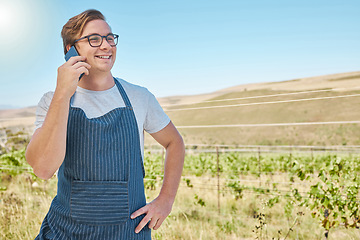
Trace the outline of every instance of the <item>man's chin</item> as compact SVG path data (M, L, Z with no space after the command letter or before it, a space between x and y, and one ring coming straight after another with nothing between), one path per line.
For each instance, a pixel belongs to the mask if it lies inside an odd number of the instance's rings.
M97 72L106 73L106 72L110 72L112 68L112 64L111 66L102 66L96 69L97 70L93 69Z

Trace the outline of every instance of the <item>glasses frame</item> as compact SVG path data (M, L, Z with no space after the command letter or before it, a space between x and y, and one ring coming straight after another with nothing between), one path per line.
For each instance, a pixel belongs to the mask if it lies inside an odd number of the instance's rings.
M115 47L117 45L118 41L119 35L111 33L107 34L109 35L103 36L99 34L93 34L85 36L74 41L74 44L81 40L86 39L88 39L88 42L91 47L100 47L102 45L103 41L104 37L105 38L107 42L108 42L111 47ZM97 36L101 37L101 40L100 44L95 46L90 43L90 37L92 37L93 36ZM114 38L115 45L110 44L107 38L110 36L113 36Z

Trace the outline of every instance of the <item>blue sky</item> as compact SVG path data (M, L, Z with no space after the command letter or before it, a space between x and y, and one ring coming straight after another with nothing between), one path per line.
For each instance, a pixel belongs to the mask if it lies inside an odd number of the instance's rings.
M100 10L106 17L114 33L120 34L116 62L112 71L113 75L146 87L158 97L207 93L231 86L249 83L289 80L304 77L354 71L359 71L360 53L360 1L306 0L301 1L283 0L191 0L173 1L147 0L87 1L0 0L0 50L2 57L0 61L0 107L6 106L21 107L36 105L45 92L54 90L56 85L57 68L64 63L61 34L62 27L69 18L87 9L94 8Z

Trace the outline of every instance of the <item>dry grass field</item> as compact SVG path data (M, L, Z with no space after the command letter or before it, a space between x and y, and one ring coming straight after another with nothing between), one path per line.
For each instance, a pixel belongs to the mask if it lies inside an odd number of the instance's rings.
M232 192L225 188L221 187L219 196L217 190L217 178L211 175L194 176L185 171L172 212L164 222L160 229L151 233L154 240L178 240L221 239L228 240L243 239L247 240L254 239L292 239L311 240L324 239L324 230L318 220L311 217L310 210L304 207L297 206L296 202L288 202L289 198L284 197L272 208L267 207L267 202L274 195L244 190L241 198L235 198ZM46 182L35 177L29 171L15 176L5 174L1 175L0 207L1 211L0 225L1 229L0 239L34 239L38 232L42 221L50 205L52 199L56 194L57 179L55 176ZM305 190L305 184L302 188L303 183L296 181L288 185L288 175L279 173L275 175L263 175L260 180L263 184L259 185L259 177L247 174L238 176L243 182L247 181L247 186L254 187L271 188L273 182L278 182L280 191L288 191L295 186L301 191ZM358 229L346 229L343 225L336 228L331 229L328 240L354 240L360 238L360 233ZM156 197L160 188L161 181L157 181L153 187L146 190L147 198L149 202ZM293 204L290 215L284 214L284 210L289 207L288 203ZM224 187L226 176L222 176L219 185ZM145 179L145 183L150 180Z

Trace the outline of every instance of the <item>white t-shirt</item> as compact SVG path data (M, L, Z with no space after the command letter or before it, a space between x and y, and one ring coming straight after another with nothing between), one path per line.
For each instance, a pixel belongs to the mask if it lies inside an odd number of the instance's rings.
M146 88L129 83L122 79L116 78L120 83L127 94L133 108L137 122L139 131L139 136L142 156L143 158L144 144L144 131L150 133L155 133L161 130L169 124L170 120L163 110L153 94L149 92ZM119 91L115 84L112 88L102 91L94 91L85 89L78 86L74 95L71 101L71 106L81 108L89 119L99 117L118 107L125 107L125 104ZM41 127L44 121L54 94L54 92L46 92L39 102L36 111L36 115L35 130Z

